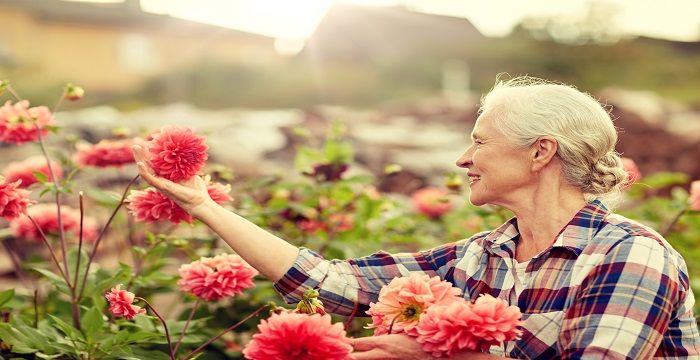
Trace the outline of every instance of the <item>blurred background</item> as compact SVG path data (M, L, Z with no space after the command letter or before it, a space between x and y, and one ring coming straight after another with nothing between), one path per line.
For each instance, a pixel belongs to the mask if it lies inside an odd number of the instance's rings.
M693 0L675 0L663 3L654 0L534 1L497 0L488 2L443 0L363 1L317 0L116 0L88 1L38 0L0 0L0 76L11 80L15 88L34 105L54 105L64 83L71 82L86 88L86 97L57 115L62 126L75 128L83 139L95 142L115 127L150 128L168 123L184 123L209 133L213 159L251 175L278 169L290 160L294 140L290 129L301 126L313 132L325 127L329 120L345 121L357 150L357 161L373 172L393 161L427 179L453 167L453 161L467 144L481 93L488 91L499 74L530 75L572 84L610 105L622 133L618 150L636 161L642 172L681 171L700 179L700 4ZM19 149L0 149L12 157L23 157Z

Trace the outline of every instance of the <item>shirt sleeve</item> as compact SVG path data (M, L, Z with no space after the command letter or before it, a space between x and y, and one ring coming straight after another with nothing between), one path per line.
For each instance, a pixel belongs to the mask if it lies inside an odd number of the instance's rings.
M562 326L560 342L562 358L571 359L641 359L651 358L659 348L672 317L681 300L679 288L686 287L680 283L679 271L674 256L658 241L649 237L638 236L625 239L617 244L605 255L600 264L591 270L581 284L575 302L565 314Z
M408 275L413 272L422 272L431 276L437 275L444 279L450 268L454 264L459 246L467 240L446 244L423 252L390 254L384 251L380 251L365 257L345 260L326 260L318 254L306 248L301 248L297 260L282 278L274 284L275 289L281 294L287 303L298 302L306 289L318 289L327 312L343 315L364 316L370 302L377 301L379 291L394 278Z

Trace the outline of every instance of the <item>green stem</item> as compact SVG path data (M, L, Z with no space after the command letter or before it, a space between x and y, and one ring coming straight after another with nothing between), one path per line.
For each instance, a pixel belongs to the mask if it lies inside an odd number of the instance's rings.
M218 339L225 334L233 330L253 317L258 315L262 311L269 306L267 304L262 306L242 320L226 329L221 332L185 356L183 360L189 359L201 351L207 346Z
M664 238L669 234L671 233L675 226L683 215L688 211L689 207L690 206L686 205L681 209L681 211L677 213L666 228L664 232L660 233Z
M196 310L200 304L202 299L198 298L197 299L191 310L187 320L182 330L174 348L173 353L176 355L179 348L181 344L183 338Z
M164 328L165 333L167 342L168 343L170 358L171 360L175 360L173 349L169 332L167 325L165 321L150 303L145 299L141 297L137 297L134 299L138 300L143 301L146 305L161 322Z
M43 231L39 225L33 217L27 213L25 214L30 220L38 231L44 243L47 247L50 252L52 259L57 267L67 286L70 287L70 282L67 276L63 271L58 260L54 250L49 243L47 238Z

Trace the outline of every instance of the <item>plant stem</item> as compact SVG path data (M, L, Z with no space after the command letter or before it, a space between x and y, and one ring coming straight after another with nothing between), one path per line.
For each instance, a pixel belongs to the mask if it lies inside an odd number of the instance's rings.
M38 289L35 289L34 292L33 302L34 308L34 328L38 328Z
M266 304L262 306L242 320L219 333L219 334L213 337L209 340L185 356L183 360L189 359L205 348L207 346L213 342L217 340L222 336L228 332L233 330L251 318L258 315L261 311L270 306Z
M23 100L17 93L12 86L13 85L8 85L6 88L6 89L17 101L21 101Z
M102 229L93 247L89 257L83 277L80 292L79 290L78 301L82 299L84 292L87 278L91 265L93 262L99 245L107 229L111 223L117 213L123 204L125 199L132 184L138 179L139 175L136 175L128 184L126 187L118 205L117 205L109 218L107 222Z
M74 279L74 287L77 287L78 275L80 266L81 258L81 254L83 242L83 235L84 213L84 195L83 191L79 191L79 196L80 221L79 236L78 249Z
M64 268L67 277L70 276L68 265L66 246L65 239L65 233L61 213L60 190L57 178L56 179L55 173L51 164L50 158L46 150L42 134L41 135L42 130L34 119L32 122L37 132L38 142L47 164L51 178L55 188L55 201L57 206L57 210L59 234L61 249L63 258ZM73 287L69 281L67 284L69 288Z
M191 310L187 320L176 343L175 347L173 351L174 354L177 355L177 352L181 344L183 338L196 310L200 304L202 299L198 298L197 299Z
M56 112L62 103L65 98L66 94L66 93L65 89L62 94L56 103L51 111L51 113L52 113Z
M165 321L150 303L145 299L141 297L137 297L134 299L139 300L144 302L148 308L150 308L154 315L160 320L163 325L166 337L166 339L168 343L170 358L171 360L175 360L174 354L171 342L171 340L169 332L167 325Z
M5 239L0 239L0 241L5 249L7 254L11 261L16 275L19 280L24 286L29 287L29 282L26 277L21 267L21 262L17 254L14 250L12 246L5 241Z
M686 205L681 209L681 211L676 214L667 227L664 232L660 233L664 238L669 234L670 234L673 229L682 216L686 213L690 206Z
M47 247L50 252L51 256L61 275L66 283L69 288L70 286L70 282L67 276L63 271L58 260L56 255L53 249L49 243L43 231L39 225L33 217L27 213L24 213L30 220L38 231L44 243Z

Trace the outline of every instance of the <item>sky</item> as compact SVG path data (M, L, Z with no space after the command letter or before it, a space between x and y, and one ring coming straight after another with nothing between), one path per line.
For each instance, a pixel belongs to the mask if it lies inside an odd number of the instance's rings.
M142 8L146 11L184 18L285 39L305 39L309 37L327 10L335 3L347 3L374 6L404 5L416 11L468 18L485 36L506 36L524 17L553 15L574 20L583 14L591 0L306 0L141 0ZM700 41L700 0L594 0L610 13L610 18L615 20L615 27L625 34L642 35L685 41ZM99 0L116 3L121 0Z

